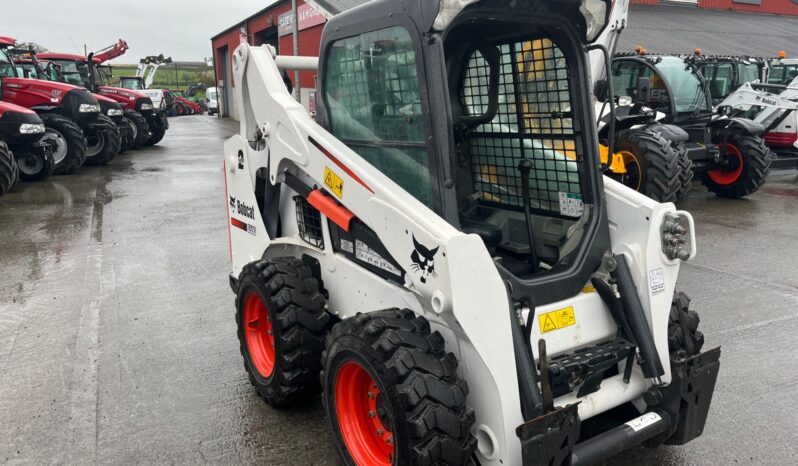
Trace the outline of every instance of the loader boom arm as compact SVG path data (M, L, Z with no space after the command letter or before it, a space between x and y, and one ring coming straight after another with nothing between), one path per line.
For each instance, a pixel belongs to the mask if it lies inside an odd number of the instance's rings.
M93 59L98 63L103 63L118 57L124 54L129 48L127 44L122 38L118 42L99 51L93 54Z

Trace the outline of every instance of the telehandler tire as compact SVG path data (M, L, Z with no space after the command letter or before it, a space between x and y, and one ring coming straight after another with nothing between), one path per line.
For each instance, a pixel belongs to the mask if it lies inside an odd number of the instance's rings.
M675 202L679 202L687 198L692 188L692 181L694 177L693 164L692 160L690 159L684 146L682 143L676 143L673 148L678 152L679 176L679 186L677 190L676 198Z
M248 264L241 272L236 302L236 319L241 352L249 379L262 399L274 407L281 407L309 400L320 392L319 375L325 336L329 328L330 318L324 309L325 300L319 291L319 281L312 276L311 269L300 260L293 258L275 258L261 260Z
M682 357L689 357L699 353L704 343L704 336L698 329L700 319L697 313L689 310L690 298L684 292L676 292L673 297L669 320L668 333L669 351L673 355L683 351Z
M122 142L122 138L113 121L108 117L104 115L100 115L97 120L106 125L106 127L96 131L96 134L86 135L88 140L86 165L105 165L112 161L120 152Z
M731 134L726 141L717 143L728 164L727 166L709 170L702 176L702 181L709 191L720 197L731 198L739 198L757 192L768 176L773 155L762 138L737 131Z
M457 375L457 358L445 351L443 337L437 332L431 332L428 321L408 310L391 309L360 315L346 319L335 325L327 339L323 356L324 370L322 374L323 400L333 434L345 463L350 465L375 464L448 464L453 465L472 464L476 441L470 432L475 419L473 411L466 405L468 390L466 382Z
M9 191L15 186L19 179L19 173L17 163L12 153L4 142L0 141L0 196L1 196Z
M682 169L680 165L680 153L671 141L666 139L658 132L649 131L644 129L633 129L622 131L618 133L614 150L623 154L628 176L622 183L660 202L676 202L682 186Z
M85 163L87 146L85 135L79 126L73 121L61 115L50 113L45 113L40 115L46 127L44 138L50 142L52 150L52 154L55 165L54 174L68 174L72 173Z
M133 131L133 140L130 146L130 149L135 150L144 146L150 136L150 130L146 119L139 112L128 110L124 114L124 119Z

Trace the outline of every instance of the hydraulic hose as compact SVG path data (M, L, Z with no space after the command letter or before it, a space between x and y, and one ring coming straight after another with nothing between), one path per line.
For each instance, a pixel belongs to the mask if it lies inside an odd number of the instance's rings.
M625 315L638 348L642 357L641 366L645 378L658 380L660 376L664 375L664 370L654 343L653 336L642 307L626 258L624 254L616 254L614 257L617 265L611 275L617 282Z

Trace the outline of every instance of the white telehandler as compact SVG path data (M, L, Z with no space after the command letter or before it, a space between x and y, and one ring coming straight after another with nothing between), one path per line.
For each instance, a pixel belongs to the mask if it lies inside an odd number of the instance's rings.
M675 290L680 264L697 254L692 215L655 201L600 174L587 48L608 24L610 0L375 0L330 18L323 32L320 58L277 56L273 47L241 44L232 56L241 131L223 145L231 261L230 284L236 296L236 323L245 368L260 397L277 408L307 401L321 394L334 439L346 465L445 464L519 465L593 464L637 445L683 444L702 434L719 368L720 348L700 352L704 342L687 296ZM316 120L287 92L281 69L317 69L319 87Z

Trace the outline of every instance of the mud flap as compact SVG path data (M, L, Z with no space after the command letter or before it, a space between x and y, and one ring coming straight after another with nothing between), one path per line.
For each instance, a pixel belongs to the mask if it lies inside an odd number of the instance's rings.
M574 403L540 416L519 426L515 431L521 442L523 462L524 466L557 466L562 465L566 466L571 464L573 449L580 435L580 420L578 414L578 403Z

